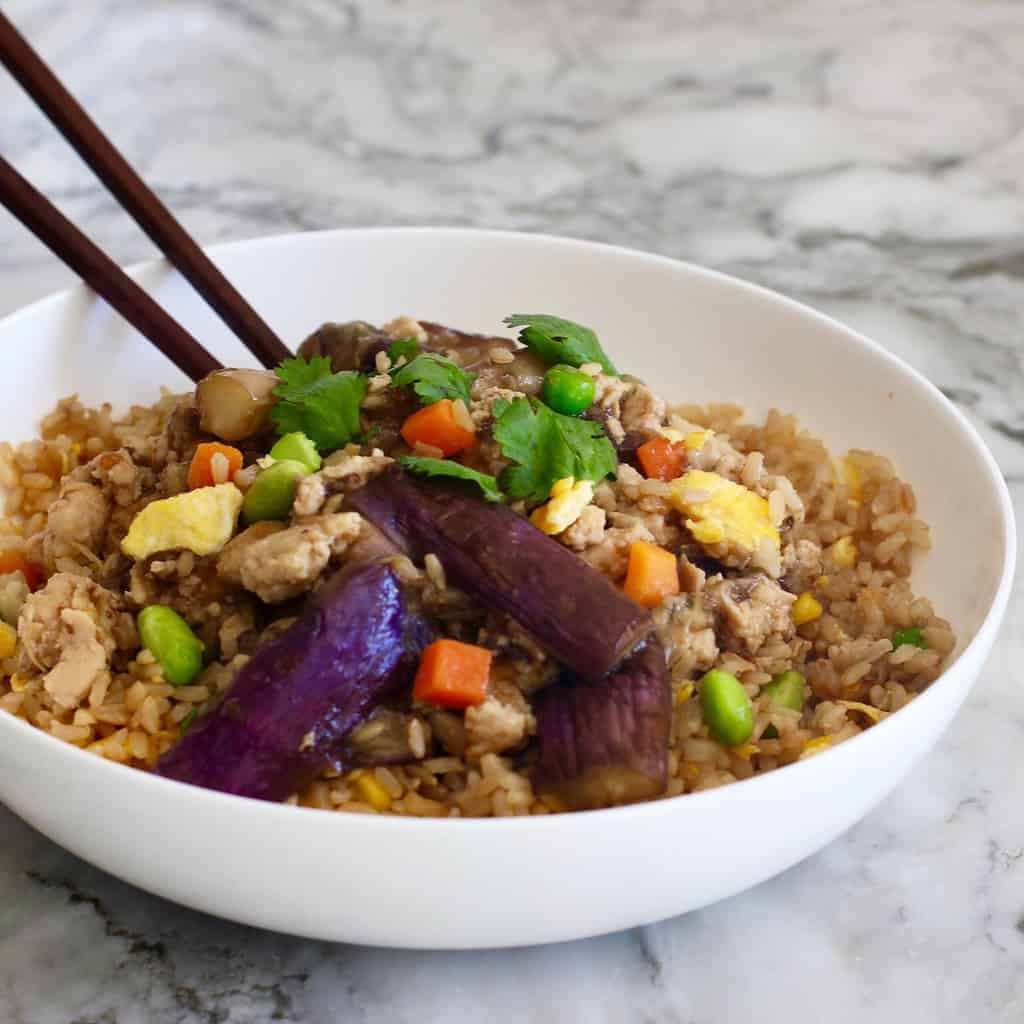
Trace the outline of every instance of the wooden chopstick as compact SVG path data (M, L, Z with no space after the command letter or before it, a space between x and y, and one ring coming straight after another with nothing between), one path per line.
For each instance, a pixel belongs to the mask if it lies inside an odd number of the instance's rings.
M161 201L149 188L27 41L0 10L0 60L120 203L172 263L264 366L273 367L293 354L289 349L212 262Z
M0 202L119 313L192 379L197 381L222 366L205 348L22 176L0 155Z

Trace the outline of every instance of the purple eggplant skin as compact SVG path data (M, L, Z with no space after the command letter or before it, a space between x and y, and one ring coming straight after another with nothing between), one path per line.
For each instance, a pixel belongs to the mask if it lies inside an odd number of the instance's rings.
M227 793L277 802L302 789L324 766L337 763L343 742L350 732L386 700L410 685L422 651L433 638L432 628L409 604L395 571L380 562L343 569L307 606L300 618L280 636L258 650L239 673L216 711L199 718L185 736L159 759L155 771L162 776Z
M568 679L542 692L536 703L538 757L530 776L536 793L558 797L571 810L594 809L642 801L662 794L666 790L672 705L664 649L654 640L636 651L618 670L597 683Z
M504 505L487 503L456 485L414 477L393 466L348 497L348 504L414 558L420 560L428 553L436 554L450 580L486 607L509 614L557 660L585 679L598 680L612 670L653 629L650 613L618 590L608 579Z

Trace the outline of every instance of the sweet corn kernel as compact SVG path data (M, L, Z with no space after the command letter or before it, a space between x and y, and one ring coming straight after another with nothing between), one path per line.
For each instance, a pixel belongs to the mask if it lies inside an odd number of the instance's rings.
M691 452L697 451L701 449L713 435L714 431L709 430L692 431L683 437L683 443L686 449Z
M792 620L797 627L819 619L823 613L823 608L819 601L809 592L805 592L798 597L792 608Z
M846 536L840 538L827 549L827 551L835 565L842 569L852 568L856 565L858 557L858 549L852 537Z
M358 771L353 773L349 777L362 799L377 811L384 811L390 809L392 801L390 796L377 780L371 771Z
M680 706L686 703L692 696L694 692L694 685L691 681L686 683L676 684L673 688L673 701L676 706Z
M12 657L15 653L17 644L17 634L14 628L6 623L0 621L0 659L4 659Z
M24 691L28 685L31 677L23 676L17 673L16 673L10 677L10 684L11 690L15 693L20 693Z
M815 581L815 585L819 587L824 587L828 585L830 581L830 577L826 575L822 575L817 577Z

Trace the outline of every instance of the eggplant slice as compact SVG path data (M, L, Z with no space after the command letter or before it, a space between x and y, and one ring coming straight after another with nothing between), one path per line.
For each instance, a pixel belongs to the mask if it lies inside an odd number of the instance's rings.
M155 769L157 774L213 790L277 802L302 789L323 767L340 764L344 739L384 701L410 686L422 649L433 639L432 629L410 605L394 570L378 562L343 569L307 606L300 618L281 635L259 650L241 670L216 711L199 718L185 736L161 757Z
M664 649L653 640L634 653L619 670L595 684L569 678L540 694L536 704L538 759L530 776L537 793L556 796L572 810L593 809L636 802L661 795L666 789L671 718L671 699Z
M415 478L394 466L348 497L348 503L417 561L429 553L436 554L450 580L486 607L509 614L556 659L586 680L597 681L613 669L653 628L649 613L618 590L609 580L506 506L486 503L455 485Z

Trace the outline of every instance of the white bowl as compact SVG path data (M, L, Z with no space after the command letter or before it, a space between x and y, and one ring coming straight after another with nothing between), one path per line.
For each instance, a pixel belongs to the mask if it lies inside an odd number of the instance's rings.
M813 759L718 790L619 809L559 816L495 820L411 820L314 811L225 796L129 770L56 741L11 716L0 714L0 798L29 823L74 853L129 882L180 903L242 922L316 938L419 948L496 947L579 938L646 923L695 909L759 883L820 849L879 802L941 735L979 673L1006 607L1016 557L1011 504L998 468L974 430L933 386L881 347L801 305L734 279L659 257L572 240L463 230L395 229L303 234L215 248L216 260L284 337L296 341L327 318L383 321L403 312L473 330L493 331L505 314L526 310L556 313L595 326L619 366L646 379L671 400L739 401L757 415L775 407L795 412L836 450L857 446L889 454L916 490L922 514L934 527L934 551L918 565L914 583L953 622L961 643L945 674L918 700L871 730ZM187 383L152 348L81 287L32 306L0 323L0 355L9 372L0 410L0 438L27 438L57 397L72 392L120 406ZM252 360L179 277L162 263L139 268L137 278L228 365L248 365Z

